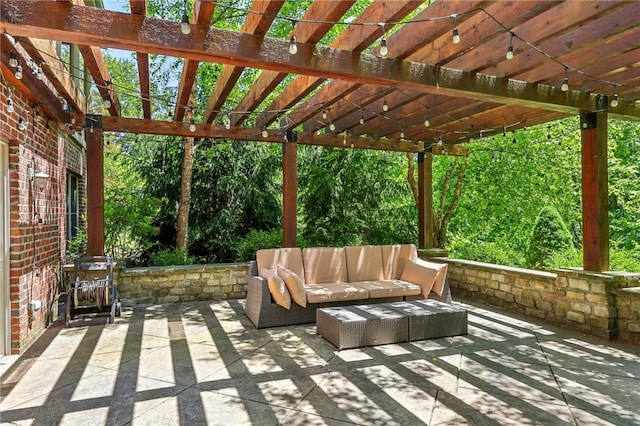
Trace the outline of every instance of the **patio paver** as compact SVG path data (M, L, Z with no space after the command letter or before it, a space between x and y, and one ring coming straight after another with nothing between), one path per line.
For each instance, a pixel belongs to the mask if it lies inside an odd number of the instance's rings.
M116 323L68 328L59 320L21 357L0 357L2 372L1 424L126 425L130 424L311 425L382 424L386 425L449 424L497 425L501 424L640 425L640 348L587 337L482 306L459 304L469 310L469 335L340 351L315 333L315 325L308 325L258 330L243 315L243 300L153 306L126 310Z

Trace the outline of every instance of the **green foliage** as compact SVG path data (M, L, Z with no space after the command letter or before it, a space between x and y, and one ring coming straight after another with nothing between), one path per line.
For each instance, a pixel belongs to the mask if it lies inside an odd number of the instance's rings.
M154 239L158 228L153 223L159 211L160 204L158 199L145 194L146 181L135 170L132 166L133 159L121 141L115 141L105 147L105 188L104 192L105 202L104 209L105 225L105 253L115 258L134 264L139 264L143 259L144 253L152 248L155 244Z
M474 238L468 238L456 236L448 247L450 257L472 260L480 262L518 267L525 267L525 260L523 255L507 245L498 242L484 241Z
M300 150L299 179L299 205L302 223L301 235L306 242L313 246L331 246L412 242L417 240L416 217L416 208L406 180L406 172L403 163L403 154L333 148L312 147Z
M195 263L195 257L189 255L183 250L172 248L170 249L164 249L158 252L152 256L151 262L152 266L160 266L183 265L190 265Z
M529 266L536 268L540 268L548 265L548 260L553 253L560 252L568 252L573 248L572 237L562 218L556 209L551 206L545 206L538 215L535 222L531 233L527 255L527 262Z
M257 250L262 249L282 247L282 231L274 229L269 231L259 230L252 230L241 240L237 243L237 255L236 260L241 262L244 261L255 260Z

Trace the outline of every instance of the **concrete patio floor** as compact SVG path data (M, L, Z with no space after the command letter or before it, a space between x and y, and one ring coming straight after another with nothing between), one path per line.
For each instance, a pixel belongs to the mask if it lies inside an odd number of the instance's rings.
M65 328L59 320L21 357L2 357L2 399L0 406L1 424L68 425L191 425L208 424L231 425L332 425L505 424L640 425L640 348L591 338L475 305L459 304L469 309L469 334L464 336L340 351L315 334L315 325L256 330L243 314L243 301L232 300L155 306L125 310L115 324Z

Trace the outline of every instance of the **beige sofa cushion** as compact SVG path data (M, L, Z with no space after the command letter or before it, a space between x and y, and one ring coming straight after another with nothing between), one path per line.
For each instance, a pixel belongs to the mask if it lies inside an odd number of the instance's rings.
M283 280L290 294L292 300L297 304L303 307L307 307L307 300L306 291L303 283L301 278L296 274L287 268L282 266L278 265L277 269L277 273L279 277Z
M372 281L365 281L349 283L355 287L360 287L366 289L369 294L369 298L401 297L402 296L417 295L421 293L421 286L419 285L404 281L398 280L376 280Z
M416 284L420 285L422 289L421 293L426 299L432 290L441 296L444 285L444 281L446 277L447 264L440 264L426 261L419 259L415 260L410 260L406 263L402 273L401 280L407 281Z
M344 248L306 248L302 250L302 255L304 262L304 270L305 284L338 283L347 282L347 272Z
M360 300L367 299L369 295L367 290L359 287L353 286L347 283L321 283L315 284L304 285L307 293L307 299L309 303L320 303L338 301Z
M378 280L382 280L384 275L382 257L382 251L380 246L350 246L344 248L346 259L348 282L352 283L356 282Z
M279 265L285 267L304 279L304 275L302 255L302 250L296 247L294 248L286 248L266 249L258 250L256 254L257 270L269 269L275 273L277 273L277 266Z
M291 303L291 298L288 290L283 280L270 269L264 268L261 272L261 276L267 279L268 287L271 295L275 303L285 308L286 309L290 309Z
M385 245L381 246L382 256L383 260L384 274L383 278L386 280L399 279L402 275L407 259L414 260L418 259L416 246L412 244Z

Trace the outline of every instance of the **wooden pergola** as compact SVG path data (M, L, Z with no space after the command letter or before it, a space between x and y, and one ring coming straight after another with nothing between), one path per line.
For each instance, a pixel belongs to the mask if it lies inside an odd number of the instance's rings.
M146 17L146 0L130 0L130 13L103 10L95 0L49 1L3 0L1 8L3 74L12 74L9 58L17 44L41 66L49 83L25 73L23 80L10 80L39 102L46 114L60 124L85 123L95 131L87 133L89 250L95 254L102 251L102 131L283 143L284 204L283 209L284 246L296 245L296 144L390 150L419 153L419 211L420 247L431 247L431 163L433 154L465 155L467 141L580 114L582 137L584 269L600 271L609 270L607 184L607 118L640 119L640 1L448 1L369 0L360 14L352 14L359 1L314 1L302 16L290 20L292 32L285 40L265 36L281 11L284 1L255 0L249 10L235 10L247 16L239 32L216 28L215 12L223 7L214 1L196 0L184 33L179 22ZM143 117L123 117L100 47L136 51ZM172 121L154 119L149 74L149 53L185 58ZM110 100L109 116L88 115L82 95L61 67L49 43L45 39L76 44L101 95ZM224 64L203 112L203 122L190 127L194 107L190 99L198 67L203 61ZM261 69L242 101L233 104L228 96L246 69ZM326 36L335 26L341 26L337 37ZM297 51L292 54L293 35Z

